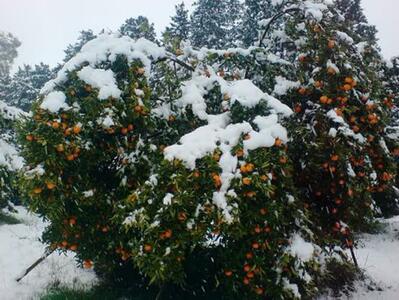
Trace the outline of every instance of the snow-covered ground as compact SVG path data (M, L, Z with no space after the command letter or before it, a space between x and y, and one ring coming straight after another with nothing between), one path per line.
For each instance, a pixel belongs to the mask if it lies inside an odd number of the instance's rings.
M360 267L366 271L366 273L374 283L373 285L376 290L370 291L367 287L368 284L359 284L357 292L348 299L386 300L399 300L399 216L382 221L385 226L384 232L379 234L371 235L372 234L363 235L362 240L363 245L358 248L356 252Z
M80 288L89 287L96 282L96 278L92 271L87 271L76 267L73 255L59 255L54 253L19 283L14 279L44 253L44 248L39 239L45 224L37 217L28 213L24 208L18 207L16 216L21 220L23 224L11 225L0 225L0 300L16 300L38 299L40 294L44 293L48 287L57 284L64 286ZM369 234L363 235L361 245L356 251L360 267L365 270L368 277L367 282L357 283L357 291L350 296L342 299L381 300L399 300L399 216L383 221L385 228L384 232L374 235ZM371 291L368 286L373 286L375 290Z
M18 214L13 215L23 222L21 224L13 225L0 225L0 300L23 300L38 299L40 294L43 294L49 286L53 286L59 283L60 286L77 287L82 288L90 286L95 282L95 276L92 271L88 271L77 268L72 254L68 255L59 255L55 253L51 255L41 264L29 274L19 284L15 280L18 276L44 253L45 249L39 240L45 225L40 219L29 213L23 208L17 206Z

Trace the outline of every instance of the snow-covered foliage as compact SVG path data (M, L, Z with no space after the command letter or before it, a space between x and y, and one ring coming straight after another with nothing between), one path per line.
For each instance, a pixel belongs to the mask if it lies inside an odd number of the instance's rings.
M30 199L30 206L50 222L43 236L45 241L61 251L76 251L78 260L87 268L94 266L99 274L108 278L128 269L137 281L131 284L185 284L190 293L203 296L226 289L231 296L283 298L293 299L311 295L316 292L313 279L320 275L319 264L338 255L345 261L344 250L354 245L352 230L365 229L382 204L374 201L374 193L392 189L396 168L392 154L396 148L387 142L384 133L391 114L389 108L392 98L381 99L385 93L379 78L380 59L371 41L359 48L363 38L342 22L342 15L331 0L267 1L278 14L259 21L261 41L255 47L239 48L234 45L250 43L253 33L242 43L233 31L239 9L232 12L227 2L238 7L237 1L223 1L216 7L212 1L197 1L192 20L190 38L196 47L180 39L180 45L162 47L136 35L136 20L130 20L120 34L104 33L90 41L58 71L57 77L46 84L30 118L23 123L23 153L27 163L21 185ZM147 29L152 32L149 22L141 19ZM204 33L202 24L211 29Z

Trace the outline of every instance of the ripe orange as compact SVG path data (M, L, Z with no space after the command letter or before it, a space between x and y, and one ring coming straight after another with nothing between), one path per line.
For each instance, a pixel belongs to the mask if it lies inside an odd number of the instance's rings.
M320 103L322 104L326 104L328 100L328 97L326 96L321 96L320 99Z
M302 88L298 89L298 93L302 95L305 95L306 93L306 89L304 87L300 87Z
M137 105L134 107L134 111L137 113L141 113L143 111L143 107L139 105Z
M350 91L352 89L352 85L348 84L346 84L343 86L343 90L346 91Z
M243 269L245 272L249 272L251 270L251 266L249 264L245 264L243 268Z
M57 186L55 184L51 182L47 182L46 184L48 189L51 190L52 190Z
M33 189L33 193L35 194L39 194L42 193L42 188L38 187L37 187Z
M75 125L73 128L73 133L75 134L79 134L81 131L81 126L79 125Z
M172 230L171 229L167 229L166 231L165 229L164 236L166 238L171 238L172 236Z
M145 244L144 246L144 250L147 254L148 253L152 252L153 249L151 245L149 244Z
M259 287L255 289L255 293L258 295L263 295L264 293L264 289L260 287Z
M332 156L331 154L331 160L334 161L338 161L339 160L339 156L337 154L333 154Z
M332 49L336 46L336 42L333 40L329 40L328 43L328 48Z
M225 270L224 273L226 277L231 277L233 273L231 270Z
M121 131L122 136L123 135L127 135L128 131L128 129L126 128L122 128Z
M282 140L280 138L276 138L275 140L275 144L274 144L276 147L280 147L282 144Z
M242 183L245 185L250 185L252 181L250 178L246 177L242 179Z
M27 141L33 141L34 139L32 135L27 135L26 138Z
M78 247L76 244L71 245L69 248L71 251L76 251Z
M83 265L84 268L87 269L91 269L93 266L93 262L90 260L84 260Z
M129 124L127 128L128 128L128 131L133 131L134 129L134 125L133 124Z
M53 123L52 121L52 126L54 129L58 129L60 126L59 122L55 121Z

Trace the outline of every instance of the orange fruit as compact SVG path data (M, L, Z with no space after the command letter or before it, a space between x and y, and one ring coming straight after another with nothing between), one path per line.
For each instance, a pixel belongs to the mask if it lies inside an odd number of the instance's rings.
M128 129L126 128L122 128L121 131L122 136L123 135L127 135L128 131Z
M58 129L60 126L59 122L55 121L53 123L52 121L52 126L54 129Z
M81 126L79 125L75 125L73 128L73 133L75 134L79 134L81 131Z
M224 273L226 277L231 277L233 273L231 270L225 270Z
M274 144L276 147L280 147L282 144L282 140L280 138L276 138L275 140L275 144Z
M84 260L83 265L84 268L87 269L91 269L93 266L93 262L90 260Z
M33 141L34 139L32 135L27 135L26 138L27 141Z
M37 187L33 189L33 193L35 194L39 194L42 193L42 188L38 187Z
M328 100L328 97L326 96L321 96L320 99L320 103L322 104L326 104Z
M333 40L329 40L328 43L328 48L332 49L333 48L336 46L336 42Z
M51 190L52 190L57 186L55 184L51 182L47 182L47 184L46 184L48 189Z
M302 95L306 94L306 89L304 87L300 87L302 88L298 89L298 93Z
M251 266L249 264L245 264L243 268L243 269L245 272L249 272L251 270Z
M252 181L250 178L246 177L242 179L243 184L246 185L250 185Z
M144 250L147 254L148 253L152 252L153 249L151 245L149 244L145 244L144 246Z
M76 244L71 245L69 248L71 251L76 251L78 247Z

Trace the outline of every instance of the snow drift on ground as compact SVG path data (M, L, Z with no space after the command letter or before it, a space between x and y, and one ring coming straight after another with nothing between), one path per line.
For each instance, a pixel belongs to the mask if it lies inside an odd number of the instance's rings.
M79 288L83 288L92 286L96 280L94 272L77 268L72 254L64 255L52 254L41 264L19 283L14 280L44 253L45 247L39 240L45 225L40 219L33 215L28 213L24 208L18 207L18 214L14 214L23 223L15 225L0 225L0 300L18 300L39 299L40 295L46 292L47 288L58 284L62 287Z

